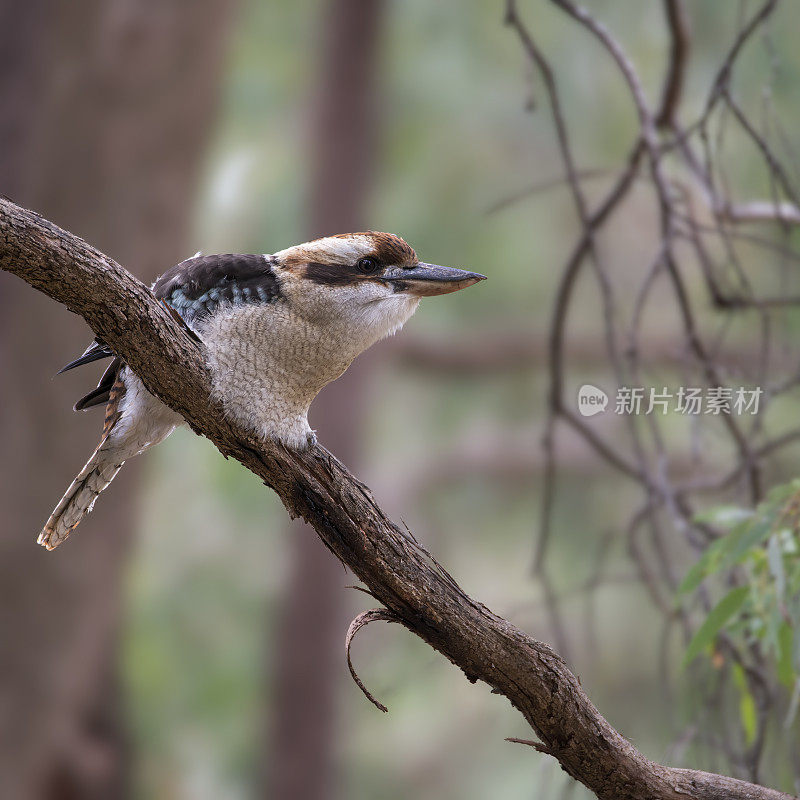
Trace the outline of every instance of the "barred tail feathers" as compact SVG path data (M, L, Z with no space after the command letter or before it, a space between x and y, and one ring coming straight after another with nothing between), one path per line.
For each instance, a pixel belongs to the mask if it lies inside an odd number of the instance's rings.
M108 399L102 436L99 444L84 467L71 484L51 515L36 541L49 550L54 549L66 539L72 531L92 509L97 498L111 482L125 462L164 440L183 421L182 417L149 393L139 379L117 360L106 372L98 389L108 389ZM85 399L78 404L84 408L94 403L85 403ZM114 375L113 385L109 380Z
M104 437L82 470L73 481L56 507L39 535L37 542L48 550L53 550L67 538L72 531L92 509L98 496L109 485L124 463L124 458L119 458L122 454L118 449L108 447L107 437Z

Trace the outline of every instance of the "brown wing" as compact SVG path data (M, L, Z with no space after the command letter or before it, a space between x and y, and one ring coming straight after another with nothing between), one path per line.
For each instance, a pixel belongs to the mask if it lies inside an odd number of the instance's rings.
M153 291L157 299L164 301L187 323L211 313L222 303L273 303L282 297L280 283L272 268L272 262L265 255L235 254L220 254L193 257L172 267L155 282Z
M198 338L190 326L192 320L210 313L221 303L271 303L281 298L280 284L272 269L272 261L263 255L235 254L223 254L207 256L197 256L173 266L152 285L156 297L173 317L192 337ZM124 384L117 385L121 369L126 365L99 339L90 344L82 355L63 368L61 372L104 358L114 357L96 387L73 406L76 411L83 410L107 403L106 425L111 418L115 422L120 398L124 392Z

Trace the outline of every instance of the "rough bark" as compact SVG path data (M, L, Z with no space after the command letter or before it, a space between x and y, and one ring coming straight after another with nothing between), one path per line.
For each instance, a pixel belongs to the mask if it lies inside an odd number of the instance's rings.
M555 757L565 771L604 800L731 800L787 800L789 795L757 785L705 772L663 766L648 759L608 724L583 691L578 680L550 647L533 639L465 594L437 561L409 535L387 518L366 488L320 445L301 452L258 440L229 421L212 398L202 350L155 301L148 289L112 260L74 236L32 213L0 200L0 266L79 314L126 360L150 390L181 415L196 432L209 438L226 457L234 457L277 493L291 516L303 516L315 529L326 546L360 578L394 618L458 666L470 681L482 680L521 712L540 739L537 749Z
M309 526L298 526L291 538L292 573L287 585L274 653L276 661L272 691L275 706L265 797L290 797L296 800L323 800L336 796L335 744L337 719L336 698L342 672L337 669L341 630L345 617L342 569L318 545ZM322 39L308 131L309 167L308 238L365 228L364 209L372 163L377 116L375 112L380 30L384 9L383 0L328 0L322 19ZM325 389L312 409L311 424L346 464L357 465L361 457L362 421L372 361L367 353L341 378Z
M125 797L128 753L118 693L117 652L122 572L136 518L130 490L136 467L86 524L85 537L62 559L48 560L34 543L39 527L96 442L101 422L96 415L75 415L69 407L94 377L84 372L52 381L62 355L79 352L87 344L85 327L60 308L49 307L10 275L0 275L0 370L11 379L0 378L0 442L0 503L3 533L0 544L0 795L17 799ZM186 254L186 235L191 197L217 94L230 0L200 0L188 16L179 0L120 0L28 1L0 0L0 192L39 210L94 241L148 279Z

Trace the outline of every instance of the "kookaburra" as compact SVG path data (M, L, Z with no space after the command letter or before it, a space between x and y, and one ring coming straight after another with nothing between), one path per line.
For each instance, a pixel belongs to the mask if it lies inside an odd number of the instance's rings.
M455 292L485 278L481 274L420 262L412 248L400 237L387 233L367 232L326 237L267 255L197 255L170 268L152 286L155 296L176 313L204 345L214 393L227 415L262 438L278 440L292 448L303 448L316 441L306 416L311 402L324 386L340 376L358 355L379 340L398 331L415 311L422 297ZM184 419L148 392L128 366L98 338L79 358L64 367L61 372L105 357L114 358L95 389L75 404L75 411L106 404L102 439L90 459L69 487L39 535L38 542L50 550L58 546L90 511L96 499L114 478L124 462L165 439Z

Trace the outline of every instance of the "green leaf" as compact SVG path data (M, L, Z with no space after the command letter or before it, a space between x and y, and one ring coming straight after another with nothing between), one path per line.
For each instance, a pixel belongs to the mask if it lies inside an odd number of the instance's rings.
M800 676L796 681L785 720L784 723L784 727L788 730L791 726L797 714L798 706L800 706Z
M776 535L772 535L769 540L767 547L767 554L770 573L774 579L776 593L779 603L783 603L785 598L786 579L783 564L783 558L778 537Z
M776 534L779 538L782 550L785 555L790 556L796 555L798 552L798 541L794 530L790 527L782 527Z
M800 633L797 633L793 636L792 657L792 663L795 673L800 677ZM798 630L798 627L794 625L793 629L796 633Z
M740 718L745 736L745 741L747 745L753 744L756 735L757 719L755 701L749 689L745 686L741 692L740 697Z
M793 632L792 628L788 622L784 622L781 627L778 634L779 650L778 656L777 671L779 680L786 686L791 687L795 680L795 676L792 661L792 654Z
M781 627L783 623L783 619L780 608L773 603L765 610L764 617L765 625L763 638L765 643L765 647L767 651L779 656L780 652L780 643L779 639Z
M771 532L779 510L777 508L764 511L752 520L739 524L724 540L728 540L728 546L724 549L721 567L729 567L740 562L750 549L761 544Z
M721 555L726 545L727 536L716 540L708 547L698 560L689 570L676 591L677 597L694 592L705 578L717 570L721 561Z
M676 591L676 598L695 591L706 577L739 562L754 545L758 544L770 533L776 512L761 515L757 517L749 516L733 528L731 532L713 542L690 569Z
M743 605L749 594L749 587L743 586L731 590L711 611L688 645L683 663L685 667L698 656L706 646L710 644L720 630L725 624Z
M716 506L701 512L695 515L695 522L709 524L728 529L741 522L752 517L754 512L750 509L744 509L738 506Z
M797 478L785 484L779 484L768 491L766 502L770 504L785 503L795 492L800 491L800 479Z
M754 700L748 686L743 668L738 663L733 663L732 668L732 673L734 684L739 691L739 696L740 700L739 704L740 720L745 737L746 744L751 744L755 740L757 721L756 708Z
M709 548L688 571L684 578L677 588L675 597L679 598L686 594L693 593L699 586L709 573L709 567L711 560L709 556Z

